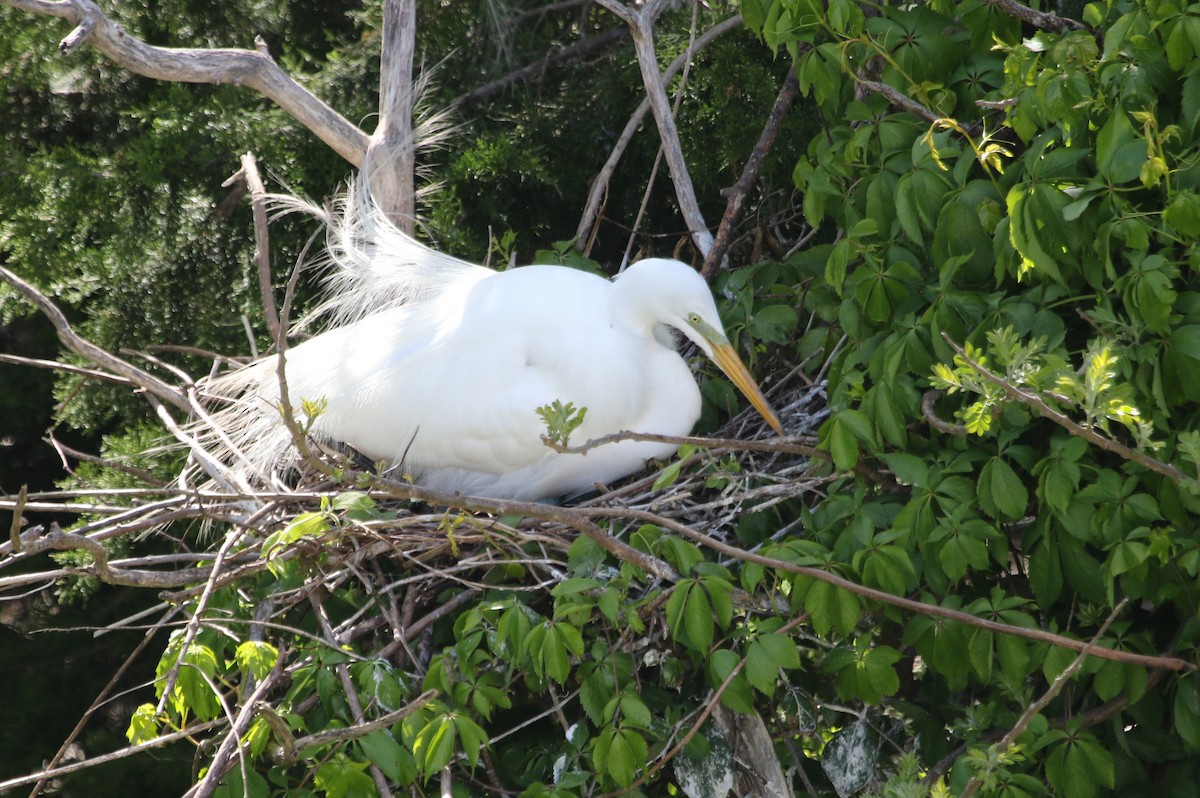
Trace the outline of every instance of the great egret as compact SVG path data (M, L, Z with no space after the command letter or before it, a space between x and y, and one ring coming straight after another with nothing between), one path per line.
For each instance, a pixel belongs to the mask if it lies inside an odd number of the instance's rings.
M582 423L571 435L572 445L624 430L675 436L689 434L700 414L701 396L689 368L677 350L674 329L698 346L736 384L777 433L781 424L727 339L708 285L692 268L678 261L654 258L635 263L613 281L568 267L539 265L498 272L437 253L398 231L354 185L338 213L323 216L329 227L330 297L318 312L334 318L334 327L286 350L286 379L291 407L324 400L325 409L312 420L310 435L349 446L374 462L385 461L429 489L498 498L543 499L584 492L642 469L647 459L668 457L678 448L672 444L628 440L596 446L585 453L561 453L543 443L546 425L535 409L557 401L587 410ZM281 421L276 357L271 356L210 384L213 392L236 402L216 417L224 430L224 458L239 458L262 477L278 471L293 457L291 435Z

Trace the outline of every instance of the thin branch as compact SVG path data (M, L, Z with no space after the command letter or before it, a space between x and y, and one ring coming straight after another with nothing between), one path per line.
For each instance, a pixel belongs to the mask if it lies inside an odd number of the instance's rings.
M1069 666L1058 674L1045 693L1027 707L1018 720L994 747L995 751L1002 754L1008 751L1032 721L1061 691L1066 684L1077 672L1092 649L1106 633L1111 624L1127 606L1129 599L1125 596L1115 607L1089 642L1085 648L1081 649ZM977 773L969 781L959 798L971 798L978 790L986 773Z
M689 170L684 158L677 128L663 83L662 75L658 67L653 28L657 16L666 6L665 0L653 0L634 11L615 0L596 0L597 3L627 22L630 26L636 55L646 92L659 131L659 135L681 212L693 241L700 253L706 256L712 247L713 237L699 208Z
M1073 435L1080 437L1103 449L1169 478L1183 485L1195 485L1196 481L1176 467L1128 447L1113 439L1103 436L1091 428L1082 426L1064 414L1049 406L1041 397L1021 390L970 357L947 333L943 332L942 337L947 343L975 372L1004 391L1009 398L1034 409L1043 417L1064 428Z
M240 49L167 48L148 45L109 19L92 0L1 0L6 4L33 13L61 18L77 26L59 46L66 56L86 41L118 65L145 77L166 81L220 85L231 84L252 88L278 105L354 166L361 166L367 150L368 138L362 131L286 74L270 57L259 51Z
M164 382L157 377L106 351L76 333L63 313L52 301L33 286L5 267L0 266L0 277L36 306L51 321L64 345L77 354L110 371L121 376L152 394L186 411L190 408L186 396L179 389Z
M4 363L60 371L102 381L129 386L134 384L124 378L105 372L50 360L32 358L4 353L0 353L0 363Z
M374 720L347 727L327 729L295 740L294 744L297 751L310 747L359 738L373 732L393 725L414 712L420 709L437 697L439 692L435 689L429 689L403 707Z
M267 208L267 193L257 166L256 159L252 153L246 152L241 159L241 170L239 174L245 181L250 191L255 235L255 247L254 258L257 269L262 307L265 322L273 340L277 340L281 336L280 322L274 296L270 253Z
M650 109L650 100L645 98L631 116L600 171L592 183L587 201L576 232L576 247L585 252L589 249L588 244L592 239L603 198L618 163ZM669 83L690 59L722 35L741 26L743 22L742 15L735 15L711 27L699 36L689 50L674 59L662 74L663 84Z
M338 662L334 667L341 683L347 704L351 711L355 724L362 724L364 720L364 712L348 666L345 662ZM310 603L326 641L332 650L341 649L341 641L335 636L320 596L321 586L317 583L308 591ZM383 798L393 798L386 777L375 763L371 761L369 768L378 793Z
M614 517L624 517L657 524L732 558L810 577L872 600L924 615L944 618L986 630L1026 638L1077 651L1087 650L1091 656L1119 662L1153 668L1161 667L1176 671L1195 671L1196 665L1178 658L1147 655L1101 647L1095 648L1089 643L1036 628L1032 629L993 621L950 608L906 598L865 586L815 567L805 566L756 554L718 540L673 520L640 510L613 508L579 510L583 514L591 516L599 514Z
M756 181L768 154L772 148L783 122L790 110L799 91L799 82L794 63L790 68L761 133L735 185L726 191L727 206L719 226L712 250L706 255L701 274L707 281L712 282L728 248L731 231L739 219L745 198Z
M154 636L161 630L172 616L179 612L179 607L169 607L160 620L147 629L142 639L130 654L124 660L81 717L45 767L50 770L54 769L71 746L81 733L93 715L106 701L110 693L124 675L127 670L141 654ZM30 798L35 798L42 792L49 777L38 782L31 792Z
M523 82L535 79L554 67L582 59L619 41L629 35L628 28L615 27L582 39L552 51L539 61L520 68L498 79L478 87L460 96L453 101L454 106L466 106L491 98Z
M219 786L219 782L229 770L229 761L256 714L256 710L261 699L277 686L282 680L284 675L283 664L285 659L283 650L280 650L276 663L268 675L245 701L221 745L209 766L204 778L184 794L185 798L210 798Z
M0 782L0 793L15 787L38 782L44 779L54 778L132 756L172 743L187 739L227 723L222 717L214 720L200 723L177 732L157 737L152 740L57 768L43 769L37 772Z

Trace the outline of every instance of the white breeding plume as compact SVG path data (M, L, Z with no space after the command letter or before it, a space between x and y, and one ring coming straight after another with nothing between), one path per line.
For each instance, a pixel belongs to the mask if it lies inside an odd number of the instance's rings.
M298 415L302 400L326 403L309 430L316 441L342 444L434 490L500 498L541 499L580 493L640 470L647 459L671 456L675 445L629 440L596 446L585 453L561 453L543 443L546 425L536 410L557 401L587 410L581 425L570 436L573 445L621 431L678 436L688 434L701 413L699 390L671 331L682 333L718 364L778 433L781 425L725 336L709 287L693 269L676 260L650 259L635 263L614 281L562 266L529 266L498 272L435 252L396 229L372 203L364 187L352 188L331 214L320 214L328 226L328 297L313 314L331 320L331 328L285 352L288 399ZM225 439L214 445L219 457L259 478L273 479L296 460L292 437L281 420L276 355L208 383L207 392L232 402L213 417Z

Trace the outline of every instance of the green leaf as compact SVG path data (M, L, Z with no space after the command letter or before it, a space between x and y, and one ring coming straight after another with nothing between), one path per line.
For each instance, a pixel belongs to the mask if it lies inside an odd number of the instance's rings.
M366 798L377 794L373 780L365 771L368 764L352 762L342 759L337 759L323 763L314 775L314 785L325 792L326 798Z
M1192 752L1200 752L1200 681L1194 674L1178 682L1173 705L1174 728Z
M650 711L642 700L637 696L631 693L626 693L621 696L619 703L622 719L622 725L628 725L647 730L652 727L652 716Z
M423 774L428 777L444 768L451 760L455 752L456 738L456 729L453 716L446 714L439 714L427 723L417 734L413 747L413 754Z
M747 648L745 673L751 685L767 696L773 695L775 683L779 676L781 669L794 669L800 667L800 660L796 645L788 636L779 634L764 634L752 641Z
M914 455L898 452L890 452L882 455L882 458L899 482L903 484L919 487L927 487L929 480L929 469L924 460Z
M721 703L732 710L746 714L753 714L755 711L753 691L744 672L734 676L721 694ZM709 684L713 689L719 688L741 660L734 652L727 649L717 649L711 653L707 661Z
M139 706L134 712L131 717L126 736L131 745L136 745L156 738L159 734L159 727L154 705L147 703Z
M701 652L706 652L711 645L714 634L714 624L711 604L708 595L704 589L698 585L693 589L689 591L687 600L683 610L683 619L688 638L695 649Z
M805 596L805 609L812 617L813 629L820 635L826 635L835 628L842 634L849 634L857 624L861 613L858 597L853 594L838 588L827 582L815 581Z
M392 783L408 784L415 780L417 775L416 764L411 753L406 749L386 730L378 730L359 738L357 742L366 757L383 772Z
M997 518L1001 517L1016 521L1022 518L1026 511L1029 499L1028 491L1023 482L1009 464L997 456L986 463L979 474L978 495L981 505L986 512Z
M1128 540L1117 544L1111 549L1108 564L1109 573L1114 576L1124 573L1136 567L1146 560L1149 553L1147 545L1139 540Z
M1146 142L1137 135L1125 113L1119 109L1111 113L1108 120L1097 135L1096 157L1099 174L1115 185L1126 183L1138 178L1140 170L1147 157Z

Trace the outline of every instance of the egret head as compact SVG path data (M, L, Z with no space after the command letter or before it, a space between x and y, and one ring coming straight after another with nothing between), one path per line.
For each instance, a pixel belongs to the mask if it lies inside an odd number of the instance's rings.
M652 321L678 330L702 350L742 392L777 434L783 435L781 424L754 380L727 338L710 289L702 277L688 265L676 260L652 258L637 262L628 268L617 283L636 283L637 302Z

